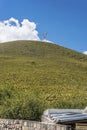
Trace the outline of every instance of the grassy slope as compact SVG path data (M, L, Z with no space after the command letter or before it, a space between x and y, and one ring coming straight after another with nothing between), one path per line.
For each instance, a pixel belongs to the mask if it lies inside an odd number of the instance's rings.
M12 42L0 44L0 95L0 99L1 117L5 117L4 111L3 113L3 108L7 109L7 108L11 107L13 111L15 105L13 104L19 105L19 102L22 102L22 107L28 99L32 97L40 101L43 105L43 109L54 107L65 108L83 108L86 106L87 102L87 56L68 49L66 48L61 47L57 45L49 43L44 43L32 41L14 41L16 42ZM10 106L8 105L9 103L10 101ZM13 117L16 118L16 116Z

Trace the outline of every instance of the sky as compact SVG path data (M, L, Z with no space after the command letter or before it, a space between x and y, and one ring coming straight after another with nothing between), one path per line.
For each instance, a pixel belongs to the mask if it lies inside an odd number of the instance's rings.
M73 50L75 50L82 53L87 54L87 0L0 0L0 43L15 40L43 40L43 34L47 33L46 38L47 41L51 41L52 42Z

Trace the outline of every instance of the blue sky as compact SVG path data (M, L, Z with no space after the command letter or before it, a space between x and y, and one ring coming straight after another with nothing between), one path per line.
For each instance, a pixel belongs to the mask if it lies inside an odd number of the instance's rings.
M25 19L27 19L32 22L34 22L36 26L34 29L37 30L39 38L42 39L42 33L44 32L48 32L47 39L48 40L68 48L81 52L87 51L87 0L0 0L0 21L8 20L9 19L13 17L14 18L20 22L21 22Z

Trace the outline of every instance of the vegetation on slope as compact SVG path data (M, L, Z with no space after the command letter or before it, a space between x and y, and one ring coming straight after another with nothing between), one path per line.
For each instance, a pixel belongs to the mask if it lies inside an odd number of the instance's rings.
M0 118L15 118L24 119L39 120L42 113L45 109L50 108L83 108L86 106L87 102L87 56L76 52L66 48L61 47L61 46L49 43L32 41L14 41L16 42L11 42L0 44Z

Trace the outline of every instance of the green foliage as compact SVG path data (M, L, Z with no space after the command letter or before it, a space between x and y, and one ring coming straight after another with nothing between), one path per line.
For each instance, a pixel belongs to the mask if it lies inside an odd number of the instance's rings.
M10 98L10 100L6 100L4 104L3 102L4 107L3 111L2 109L1 117L5 118L9 118L13 119L17 118L15 119L23 119L36 120L40 120L40 117L42 113L42 108L43 110L41 102L37 99L33 99L36 97L32 98L31 97L24 100L25 99L16 99L16 98L11 100Z
M0 44L0 118L12 118L36 120L40 120L43 111L48 108L83 108L86 106L87 102L87 56L76 52L72 50L67 49L54 44L48 43L42 42L44 43L33 41L14 41L16 42L12 42Z

